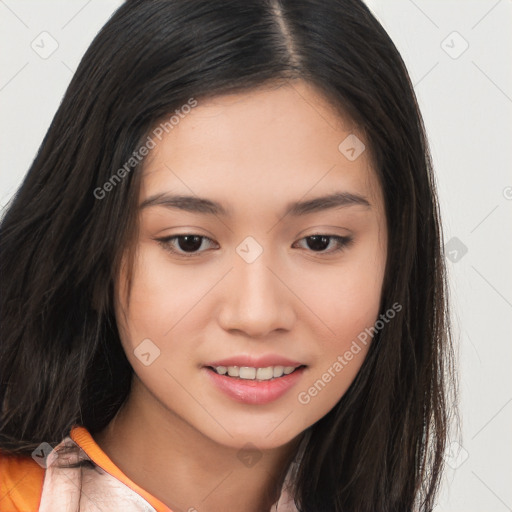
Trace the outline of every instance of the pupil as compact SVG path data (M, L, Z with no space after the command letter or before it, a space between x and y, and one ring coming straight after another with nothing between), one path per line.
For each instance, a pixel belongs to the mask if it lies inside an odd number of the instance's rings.
M326 249L328 247L329 243L329 237L321 235L315 235L308 237L308 244L309 248L313 250L317 250L321 251Z
M187 235L181 236L178 240L178 244L180 249L186 252L193 252L200 248L202 240L200 236L194 236Z

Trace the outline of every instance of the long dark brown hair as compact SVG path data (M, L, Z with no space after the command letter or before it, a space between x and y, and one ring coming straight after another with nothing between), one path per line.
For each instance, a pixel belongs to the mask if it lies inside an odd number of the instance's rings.
M11 454L30 454L41 442L58 443L76 423L95 433L106 427L128 395L133 371L121 346L113 309L113 288L120 269L121 254L135 245L141 162L137 164L101 199L97 191L126 163L156 125L193 98L200 104L206 98L302 79L317 87L341 115L348 116L365 135L384 196L388 230L388 256L382 293L381 314L398 302L404 309L375 336L358 375L336 406L313 426L295 482L295 500L300 512L399 512L432 510L438 492L451 415L456 415L457 386L450 326L442 233L432 165L421 114L406 67L390 37L361 0L128 0L116 11L91 44L79 66L24 181L4 211L0 232L0 267L2 290L0 297L0 449Z

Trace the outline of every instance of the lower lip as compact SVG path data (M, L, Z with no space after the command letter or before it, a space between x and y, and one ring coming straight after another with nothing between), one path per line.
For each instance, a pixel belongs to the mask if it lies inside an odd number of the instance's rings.
M205 367L207 374L217 388L236 401L247 404L256 405L266 404L276 400L282 396L296 384L303 374L305 367L301 367L290 374L267 381L249 380L229 377L218 374L212 369Z

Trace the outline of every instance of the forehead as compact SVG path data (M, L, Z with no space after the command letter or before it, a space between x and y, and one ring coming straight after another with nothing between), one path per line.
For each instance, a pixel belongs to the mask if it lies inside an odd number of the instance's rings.
M378 199L379 194L375 172L371 167L369 151L364 150L354 160L353 153L346 153L347 145L361 144L355 148L358 153L366 142L347 117L342 117L314 87L302 81L295 81L284 86L258 89L238 94L223 95L206 100L179 116L179 121L164 133L160 141L153 137L156 146L149 154L144 165L141 195L145 197L162 192L171 192L250 201L265 199L272 200L301 197L310 191L312 195L340 189Z

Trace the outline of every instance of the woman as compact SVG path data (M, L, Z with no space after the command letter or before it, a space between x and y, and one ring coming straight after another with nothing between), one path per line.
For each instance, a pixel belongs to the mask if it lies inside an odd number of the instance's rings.
M128 0L113 15L87 50L29 172L2 219L0 268L2 273L0 369L1 510L116 510L375 511L433 510L447 435L450 391L455 393L441 230L434 179L421 116L405 66L390 38L360 0L264 1Z

